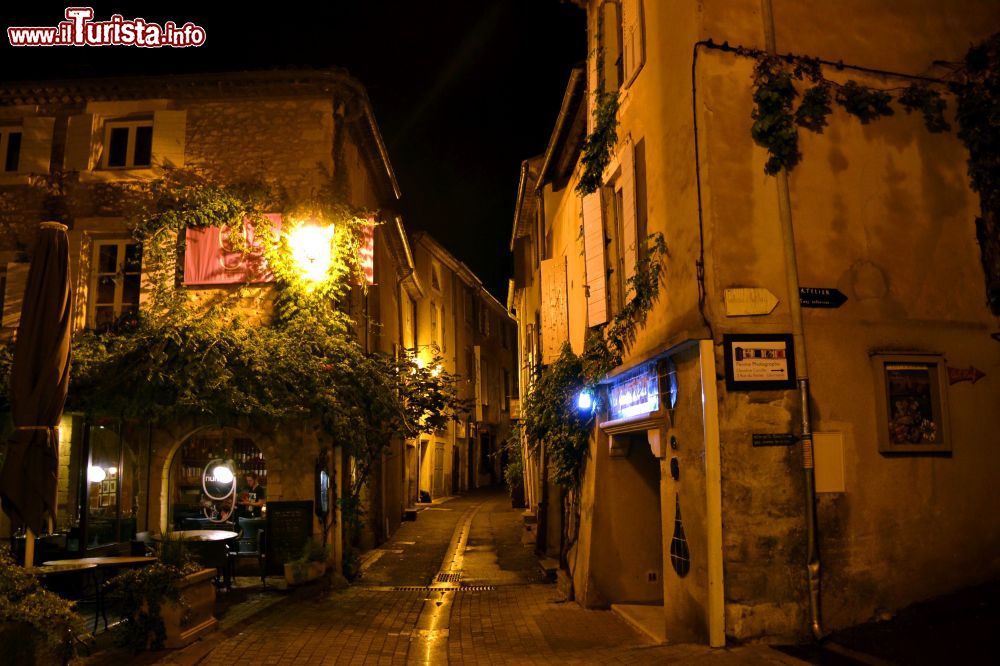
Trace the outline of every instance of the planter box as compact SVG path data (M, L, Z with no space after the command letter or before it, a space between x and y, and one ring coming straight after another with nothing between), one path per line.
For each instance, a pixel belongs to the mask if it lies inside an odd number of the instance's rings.
M216 591L213 581L217 573L215 569L204 569L179 580L175 583L186 608L171 601L164 602L161 606L161 614L166 632L164 648L178 648L186 646L201 636L216 629L218 622L214 615Z
M0 622L0 644L3 648L3 653L0 657L0 664L23 664L35 666L61 666L65 662L46 641L46 637L33 626L25 622L11 621Z
M289 586L298 585L318 579L325 574L327 566L325 562L292 562L284 564L284 573L286 581Z

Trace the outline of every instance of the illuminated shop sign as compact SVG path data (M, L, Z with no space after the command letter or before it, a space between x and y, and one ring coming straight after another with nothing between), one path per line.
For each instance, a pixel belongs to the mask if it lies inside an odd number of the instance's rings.
M648 363L628 372L613 381L608 390L609 410L609 419L614 420L629 418L648 413L655 412L659 409L659 385L656 363Z

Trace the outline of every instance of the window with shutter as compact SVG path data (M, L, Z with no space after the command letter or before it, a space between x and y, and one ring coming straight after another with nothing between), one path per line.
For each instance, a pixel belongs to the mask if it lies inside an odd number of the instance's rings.
M628 87L636 77L644 62L644 32L643 23L642 0L622 0L622 40L623 86Z
M634 147L631 141L627 140L619 151L620 155L621 172L619 181L621 196L620 231L619 235L621 246L621 268L622 292L625 298L629 298L628 280L634 276L638 257L636 190Z
M153 120L147 120L110 121L105 124L104 144L102 167L109 169L122 169L152 166Z
M51 117L30 117L24 119L22 129L22 138L18 162L16 170L24 174L48 174L51 170L51 158L53 134L55 119ZM8 166L10 166L9 159L10 155L8 150Z
M16 173L19 169L22 139L22 130L19 125L18 127L4 127L0 128L0 172L7 173Z
M594 326L605 323L608 319L607 302L607 282L605 248L605 238L600 191L589 194L583 198L584 238L588 319L588 326Z
M141 245L129 239L100 239L94 241L93 246L88 312L88 326L101 332L113 328L121 318L138 312L140 293L141 269Z

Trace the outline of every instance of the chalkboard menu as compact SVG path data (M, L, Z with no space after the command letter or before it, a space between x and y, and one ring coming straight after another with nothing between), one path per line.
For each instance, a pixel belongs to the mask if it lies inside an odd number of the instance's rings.
M283 574L283 563L299 558L306 541L312 537L313 527L313 501L273 501L269 500L266 505L266 566L269 574Z

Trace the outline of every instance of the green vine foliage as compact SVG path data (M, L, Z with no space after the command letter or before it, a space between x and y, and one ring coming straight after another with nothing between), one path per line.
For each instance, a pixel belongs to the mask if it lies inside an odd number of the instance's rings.
M863 125L874 119L893 115L894 111L891 106L892 96L889 92L868 87L849 79L845 84L838 86L835 99L837 103L841 106L850 114L858 118Z
M959 127L958 135L969 151L968 172L972 188L980 194L980 215L976 221L976 233L985 274L988 303L993 314L1000 317L1000 33L969 50L950 87L957 99L956 117Z
M764 171L770 175L776 174L783 168L792 169L802 157L798 147L798 136L794 121L793 104L798 94L792 79L792 74L777 57L760 57L755 67L753 99L755 104L752 114L751 136L757 144L767 148L769 155Z
M923 83L916 83L899 90L881 90L849 80L842 84L825 78L818 60L803 56L779 56L748 49L735 49L739 54L754 57L756 61L753 77L753 102L751 135L755 143L767 149L768 157L764 169L766 174L774 175L783 169L792 170L802 159L798 141L798 127L822 134L827 124L834 102L865 125L878 118L894 115L893 101L908 113L920 112L929 132L947 131L950 127L944 116L947 105L940 92ZM808 84L797 106L796 102L800 97L797 86L800 82Z
M458 398L458 377L435 369L440 359L421 365L411 353L397 356L365 351L356 334L359 322L348 306L364 288L363 270L356 257L372 214L343 204L330 187L305 200L290 201L282 191L266 183L221 184L192 169L173 169L157 180L108 186L101 195L127 223L134 237L141 243L144 301L137 316L124 317L108 332L83 331L74 338L68 410L157 422L188 417L226 422L242 417L263 421L316 419L330 440L342 445L355 466L350 491L355 505L375 465L392 440L443 427L449 418L467 411L467 405ZM185 290L179 283L179 270L183 265L183 234L188 227L220 227L236 251L250 252L252 244L259 247L275 280L272 285L243 284L224 289ZM326 277L318 282L303 280L285 233L314 220L334 225L333 259ZM284 228L276 234L266 213L281 212ZM248 219L253 238L243 231ZM0 354L0 371L6 357Z
M578 485L587 450L593 414L580 412L576 407L577 395L589 385L584 373L582 359L573 353L568 343L564 343L559 357L539 373L525 399L522 412L524 432L530 445L536 449L543 441L555 482L563 487L572 488Z
M613 149L617 141L619 99L617 93L605 92L595 92L596 102L593 114L594 118L594 128L584 141L582 149L581 162L583 170L576 187L576 192L582 196L595 192L602 184L604 171L610 162Z
M14 560L6 546L0 549L0 645L4 646L0 662L13 664L48 663L48 659L43 658L43 652L57 663L64 663L74 656L73 629L76 618L73 612L73 603L43 588L37 578L27 573Z
M776 56L752 49L736 48L737 54L756 58L753 80L752 140L769 151L764 171L769 175L794 168L801 160L797 132L798 126L820 134L826 126L832 100L864 124L894 114L894 102L907 113L921 113L927 131L934 133L950 131L951 125L946 119L947 104L939 89L922 80L900 89L878 89L849 80L842 84L824 78L818 61L802 56ZM947 80L948 90L956 96L958 135L969 151L968 170L971 186L981 197L981 214L976 220L976 233L986 280L987 302L993 314L1000 315L1000 155L1000 53L1000 34L996 34L983 42L970 48L963 62L957 65ZM806 89L798 106L796 82L808 80L812 85Z
M608 324L590 329L586 338L583 354L575 355L568 343L564 344L557 359L538 373L523 401L521 432L534 452L544 442L555 480L561 486L570 489L578 487L585 460L595 412L583 413L577 408L578 395L585 390L596 396L598 384L609 371L620 365L635 340L639 326L643 325L659 293L667 247L661 233L648 236L645 249L640 255L634 276L627 281L627 302Z

